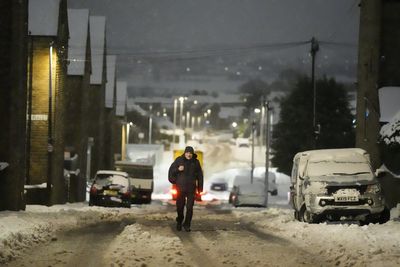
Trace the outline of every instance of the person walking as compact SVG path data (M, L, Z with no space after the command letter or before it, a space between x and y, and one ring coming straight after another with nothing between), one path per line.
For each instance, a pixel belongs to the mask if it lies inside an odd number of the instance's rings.
M203 171L192 146L187 146L182 155L176 158L169 168L168 178L171 183L176 184L177 194L176 205L177 213L176 222L177 222L176 229L180 232L182 229L182 225L186 232L191 232L191 222L193 214L193 208L196 192L202 193L203 189ZM186 216L184 216L184 209L186 205Z

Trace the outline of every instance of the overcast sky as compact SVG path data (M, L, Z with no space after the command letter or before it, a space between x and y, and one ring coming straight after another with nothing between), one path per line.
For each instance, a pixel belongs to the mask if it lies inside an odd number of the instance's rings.
M320 69L320 73L338 77L343 75L337 72L341 69L348 72L345 79L354 80L356 66L359 17L359 0L84 0L68 0L68 8L86 8L90 10L90 14L106 16L107 37L107 52L118 56L117 72L120 77L126 78L133 72L137 73L133 68L140 59L136 54L155 56L154 51L180 51L212 49L243 48L261 44L278 44L288 42L298 42L309 41L314 35L319 41L334 42L336 44L322 45L318 54L319 60L316 67ZM291 59L302 63L308 68L310 61L309 55L310 43L305 45L277 50L268 48L261 51L243 52L234 60L241 61L247 61L249 56L263 58L262 52L268 53L267 57L288 63ZM191 52L185 56L193 57L198 56ZM187 57L183 64L189 63Z
M92 15L103 15L107 17L107 42L110 49L122 49L127 47L138 48L167 48L208 47L218 45L249 45L257 43L265 43L309 40L314 35L318 40L356 43L358 38L358 17L359 11L358 0L217 0L87 0L68 0L69 8L89 8Z

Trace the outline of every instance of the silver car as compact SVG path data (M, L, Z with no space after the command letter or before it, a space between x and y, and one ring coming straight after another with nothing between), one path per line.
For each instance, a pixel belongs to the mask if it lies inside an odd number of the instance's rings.
M301 152L294 156L291 180L291 203L295 211L294 215L297 220L311 223L326 220L334 221L345 220L356 220L362 223L377 222L383 223L389 219L389 211L385 206L385 202L382 194L380 185L376 179L376 175L372 170L370 164L369 156L366 151L356 148L350 149L338 149L316 150Z

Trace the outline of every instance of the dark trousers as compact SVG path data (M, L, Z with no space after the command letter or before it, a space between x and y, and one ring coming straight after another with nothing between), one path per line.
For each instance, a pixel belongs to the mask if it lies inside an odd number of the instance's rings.
M190 227L193 214L193 207L195 199L195 193L193 192L186 192L178 191L176 202L177 212L177 217L176 219L177 223L183 224ZM186 204L186 216L184 216L184 210Z

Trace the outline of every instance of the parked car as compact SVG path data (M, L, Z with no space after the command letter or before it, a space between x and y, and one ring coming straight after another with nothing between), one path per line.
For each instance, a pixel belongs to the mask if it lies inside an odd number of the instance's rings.
M126 207L130 208L131 202L131 188L128 173L119 171L105 170L99 170L96 174L94 178L90 189L89 202L89 206L97 205L102 206L115 206Z
M264 183L256 182L248 183L242 184L235 186L232 192L231 199L232 197L232 205L236 207L241 206L252 206L265 207L267 202L267 195L265 191L265 187Z
M230 190L230 193L228 202L232 204L233 203L232 198L232 197L236 192L239 185L244 184L250 184L251 180L250 175L245 174L247 175L240 174L240 175L235 176L232 186ZM278 192L276 183L271 181L269 181L268 186L268 192L272 195L277 195ZM253 178L253 182L258 184L262 184L262 185L265 191L265 178L263 177L254 176ZM273 174L270 171L269 175Z
M382 194L380 185L375 177L383 173L378 169L376 173L373 172L370 163L369 156L365 150L354 148L348 149L338 149L316 150L301 152L295 155L293 162L291 181L290 203L294 209L294 215L297 220L312 223L319 222L325 220L335 221L342 220L357 220L362 223L377 222L386 222L390 216L389 211L385 206L385 202Z
M210 186L210 190L215 191L220 191L218 192L227 191L228 189L228 184L225 179L219 178L221 179L216 179L211 182Z

